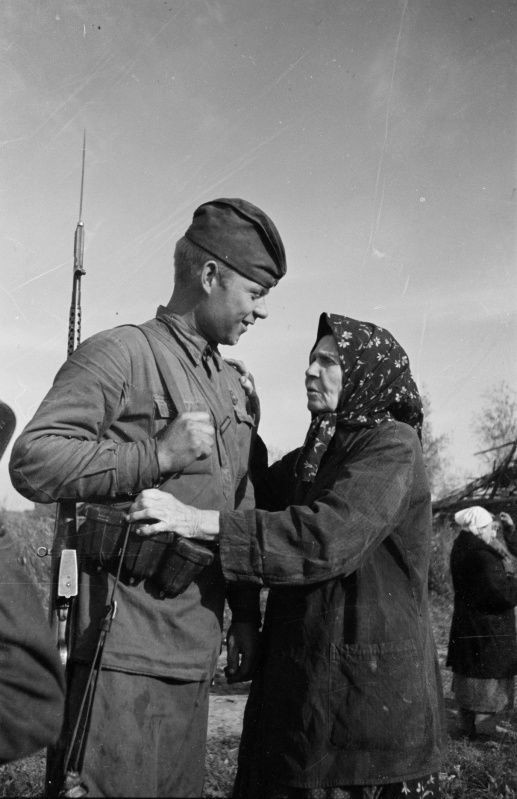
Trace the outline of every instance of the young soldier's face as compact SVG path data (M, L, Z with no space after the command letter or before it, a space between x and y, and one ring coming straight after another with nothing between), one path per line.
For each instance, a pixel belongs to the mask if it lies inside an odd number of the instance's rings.
M268 315L265 298L269 290L257 283L240 275L236 272L232 272L223 279L218 277L214 283L207 305L204 323L205 332L209 339L220 344L231 345L237 344L241 335L246 332L249 326L255 324L257 319L265 319Z

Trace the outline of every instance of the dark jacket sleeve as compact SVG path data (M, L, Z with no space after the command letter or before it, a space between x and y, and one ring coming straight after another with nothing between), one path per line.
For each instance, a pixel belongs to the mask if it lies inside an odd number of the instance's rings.
M152 486L159 476L155 439L149 437L139 441L116 442L101 436L125 406L131 381L131 362L127 346L117 334L110 331L98 334L82 344L60 369L50 390L31 421L14 444L10 462L10 475L14 487L29 500L46 503L62 499L87 500L97 496L110 497L124 496Z
M221 514L220 549L224 575L229 580L256 580L267 585L309 584L354 572L369 555L394 529L406 514L411 497L417 442L413 432L405 426L408 432L401 432L401 425L385 425L382 433L372 435L365 446L336 464L335 474L330 484L307 505L292 505L281 511L271 513L259 510Z
M226 583L226 598L232 614L232 623L249 623L258 628L261 626L260 596L260 586L242 583ZM255 507L254 487L251 480L246 475L246 489L244 495L238 503L237 508L241 508L241 512Z
M295 482L295 466L301 449L296 449L268 467L267 462L261 470L255 470L255 495L257 508L270 511L283 510L290 504L290 500L293 494Z
M285 508L290 478L290 460L288 455L268 468L268 455L266 446L258 434L255 439L250 462L250 473L255 495L253 503L249 503L247 507L243 505L236 509L242 511L254 508L256 503L258 507L270 509ZM260 585L254 585L249 582L228 582L226 586L226 595L229 606L232 612L232 622L248 622L257 627L261 626L260 594Z
M474 552L471 561L471 574L475 576L475 589L472 593L473 603L478 610L487 613L498 613L512 608L517 605L517 579L512 575L505 572L501 558L496 554L483 550Z
M12 542L4 530L0 531L0 763L23 757L55 742L60 732L64 699L64 676L56 649L51 640L51 633L34 586L18 562Z
M503 527L503 534L504 540L509 551L514 557L517 557L517 530L515 526L508 525L504 524Z

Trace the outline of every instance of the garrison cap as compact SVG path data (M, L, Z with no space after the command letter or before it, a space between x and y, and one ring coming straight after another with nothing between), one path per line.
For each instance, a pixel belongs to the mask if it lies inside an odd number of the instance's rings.
M221 198L203 204L195 210L192 222L184 235L187 239L243 276L268 289L276 285L286 272L286 259L284 247L278 231L271 219L258 207L245 200Z

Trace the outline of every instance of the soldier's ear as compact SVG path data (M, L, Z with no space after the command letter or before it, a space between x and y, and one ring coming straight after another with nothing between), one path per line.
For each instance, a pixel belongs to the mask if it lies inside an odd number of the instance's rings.
M219 270L216 261L212 260L208 260L203 265L200 275L201 285L204 292L210 294L217 280Z

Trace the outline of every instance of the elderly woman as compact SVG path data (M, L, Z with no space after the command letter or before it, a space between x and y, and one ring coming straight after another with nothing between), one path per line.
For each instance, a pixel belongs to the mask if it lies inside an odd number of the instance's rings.
M270 587L262 636L262 653L246 709L234 796L250 799L322 799L437 796L442 722L439 678L428 612L427 582L431 525L431 505L419 438L422 420L421 400L409 370L408 358L391 334L375 325L332 314L322 314L305 379L311 423L304 446L271 466L257 496L260 510L228 513L193 509L156 490L144 491L133 505L130 517L147 536L169 529L194 538L219 538L221 564L226 580L256 582Z
M454 590L454 605L447 664L453 671L453 689L459 709L460 722L459 732L472 737L494 735L498 714L513 704L513 678L517 671L517 649L514 608L517 603L517 579L504 568L507 554L496 539L498 523L488 511L477 505L457 512L454 518L460 529L451 552L451 568ZM504 512L500 517L507 544L512 552L516 552L515 529L511 517Z

